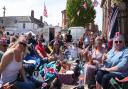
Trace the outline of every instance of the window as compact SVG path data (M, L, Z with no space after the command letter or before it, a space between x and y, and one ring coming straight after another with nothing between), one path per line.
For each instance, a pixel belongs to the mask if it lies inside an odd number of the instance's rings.
M14 23L17 23L17 20L15 20Z
M25 30L25 23L23 23L23 27Z
M1 20L2 25L3 24L3 20Z

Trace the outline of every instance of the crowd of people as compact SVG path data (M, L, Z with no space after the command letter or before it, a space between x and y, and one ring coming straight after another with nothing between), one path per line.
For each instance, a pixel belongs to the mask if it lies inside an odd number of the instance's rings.
M33 79L27 77L26 72L24 68L23 61L28 55L34 57L39 58L42 63L40 66L43 66L40 72L43 78L47 76L43 70L47 69L45 68L45 63L52 63L49 65L50 69L48 69L50 72L54 72L55 79L56 77L57 79L57 75L61 70L63 66L63 71L65 68L65 73L67 70L71 70L71 64L68 64L68 61L78 61L78 60L84 63L83 70L84 68L84 76L85 82L88 86L91 89L92 86L96 88L97 89L108 89L110 79L113 78L117 77L118 79L122 79L128 76L128 50L125 45L125 39L123 35L121 33L117 32L114 37L113 40L113 44L112 48L108 47L108 43L102 35L98 36L97 33L85 31L81 37L76 41L72 41L72 36L70 33L70 31L64 36L61 35L61 32L56 33L55 38L47 44L43 36L43 33L37 34L39 35L34 36L30 33L26 35L24 34L21 35L17 34L5 34L1 29L0 31L0 73L1 77L0 82L1 87L5 84L9 82L11 84L15 84L18 89L35 89L41 87L44 83L44 82ZM22 78L22 81L17 79L19 79L19 73ZM55 67L54 71L51 69L51 65ZM58 70L58 61L61 66ZM57 64L54 66L54 62ZM60 89L60 86L59 88L56 89ZM49 88L52 89L54 88ZM52 74L53 77L53 73Z

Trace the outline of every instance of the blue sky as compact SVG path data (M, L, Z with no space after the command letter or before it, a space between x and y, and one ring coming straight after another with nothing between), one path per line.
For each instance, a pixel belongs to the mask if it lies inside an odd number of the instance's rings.
M48 24L57 25L58 25L58 22L61 27L62 16L61 11L65 9L66 7L66 0L0 0L0 16L3 16L3 9L1 9L5 6L7 10L6 11L6 16L30 16L31 9L32 10L34 10L34 13L36 18L40 18L41 15L43 15L44 1L48 12L48 18L43 18L44 20L48 22ZM97 13L96 16L95 23L99 25L99 28L101 31L102 27L102 8L101 10L100 5L97 6L99 7L95 7ZM101 2L101 0L97 0L100 2Z

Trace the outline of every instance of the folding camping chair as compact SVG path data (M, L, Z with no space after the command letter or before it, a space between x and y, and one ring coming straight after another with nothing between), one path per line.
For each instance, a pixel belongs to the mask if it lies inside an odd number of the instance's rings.
M114 89L112 88L117 89L128 89L128 77L126 77L120 80L117 78L112 78L110 81L111 87L108 89Z

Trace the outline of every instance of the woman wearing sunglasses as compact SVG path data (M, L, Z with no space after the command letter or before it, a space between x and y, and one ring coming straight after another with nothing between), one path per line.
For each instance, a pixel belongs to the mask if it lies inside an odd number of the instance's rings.
M28 81L25 75L24 69L23 68L22 61L23 55L25 52L27 44L25 43L27 42L25 37L23 36L21 36L14 45L9 48L4 54L1 60L0 67L1 81L0 80L1 85L5 85L4 84L9 82L10 84L14 84L15 82L16 87L19 89L34 89L35 86L34 85L32 82ZM23 79L23 81L19 81L17 80L19 73Z
M98 71L96 76L97 86L96 84L97 88L95 89L102 89L100 88L106 89L110 89L108 88L110 79L113 78L117 77L117 78L121 79L128 75L128 65L127 67L128 61L128 49L125 48L125 41L123 35L119 34L116 34L113 41L113 48L108 52L106 56L106 60L104 62L104 66L100 69Z

